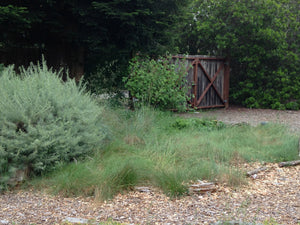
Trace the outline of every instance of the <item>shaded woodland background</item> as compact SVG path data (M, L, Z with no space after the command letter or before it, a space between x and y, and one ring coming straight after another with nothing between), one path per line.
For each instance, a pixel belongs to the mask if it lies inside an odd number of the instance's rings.
M49 65L55 68L68 68L70 76L79 80L83 75L91 90L95 92L120 90L124 88L122 78L128 76L128 62L137 54L150 56L154 58L167 53L176 54L180 53L224 56L230 58L231 74L231 102L255 108L300 109L300 36L299 32L300 12L298 0L287 1L283 0L235 1L205 0L116 0L112 1L104 0L63 0L59 1L51 0L3 0L0 4L0 62L6 65L11 64L27 66L31 62L37 62L44 55Z

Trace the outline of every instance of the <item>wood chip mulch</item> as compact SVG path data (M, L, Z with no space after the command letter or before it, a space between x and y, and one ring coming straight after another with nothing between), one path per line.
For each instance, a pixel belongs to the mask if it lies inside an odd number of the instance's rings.
M28 191L19 191L11 192L0 195L0 224L61 224L68 218L82 219L83 222L89 220L91 224L96 224L101 221L111 220L126 224L213 224L219 221L239 221L240 224L248 222L252 224L300 224L300 166L288 167L281 168L276 164L266 164L267 169L247 178L249 182L248 186L242 187L237 190L222 185L216 185L217 191L213 193L209 193L193 195L177 199L171 199L167 197L160 191L151 187L145 191L134 191L121 195L116 196L113 200L105 202L99 202L92 198L64 198L60 196L53 196L32 190ZM250 171L259 167L259 165L244 165L246 171Z

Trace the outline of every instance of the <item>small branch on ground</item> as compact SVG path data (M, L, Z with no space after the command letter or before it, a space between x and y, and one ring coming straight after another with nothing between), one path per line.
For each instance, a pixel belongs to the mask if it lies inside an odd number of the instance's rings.
M281 162L279 163L279 167L283 167L292 166L300 165L300 160L295 160L295 161Z
M268 169L267 167L260 167L260 168L247 172L247 176L249 177L262 171L264 171Z

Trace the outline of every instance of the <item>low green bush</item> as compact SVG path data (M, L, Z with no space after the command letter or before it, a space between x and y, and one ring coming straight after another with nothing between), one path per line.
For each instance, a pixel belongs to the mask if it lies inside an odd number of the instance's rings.
M300 108L300 104L296 102L290 102L286 104L286 109L291 110L299 110Z
M22 174L22 176L39 175L43 173L54 169L63 162L67 162L84 157L94 149L100 147L106 137L108 131L102 120L102 109L85 90L85 88L82 84L78 84L73 80L67 80L64 84L60 78L60 72L56 72L48 69L45 62L38 65L32 65L26 69L22 68L20 74L16 74L12 66L4 69L0 77L0 158L0 188L4 188L8 184L12 184L17 180L23 180L18 174Z

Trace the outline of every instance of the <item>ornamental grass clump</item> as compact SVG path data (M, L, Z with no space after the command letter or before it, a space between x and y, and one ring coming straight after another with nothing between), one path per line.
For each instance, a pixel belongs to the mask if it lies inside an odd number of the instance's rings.
M28 69L21 69L20 74L16 74L12 66L4 69L0 74L0 176L0 190L4 188L9 184L14 184L17 180L21 180L25 177L33 175L39 175L52 170L62 163L80 159L85 157L95 149L100 147L107 135L107 131L101 118L102 109L85 90L85 88L81 83L77 84L75 81L70 79L63 83L60 77L61 71L57 72L47 68L46 63L42 62L41 64L28 66Z

